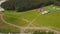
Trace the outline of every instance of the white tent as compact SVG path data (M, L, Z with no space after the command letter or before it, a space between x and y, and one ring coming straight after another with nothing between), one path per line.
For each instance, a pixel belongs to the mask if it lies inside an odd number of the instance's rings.
M45 11L41 12L41 14L46 14L50 12L48 11Z

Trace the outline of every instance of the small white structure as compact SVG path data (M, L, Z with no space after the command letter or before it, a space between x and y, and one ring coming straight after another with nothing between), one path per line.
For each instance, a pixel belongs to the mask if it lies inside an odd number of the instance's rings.
M41 12L41 14L46 14L43 12Z
M48 11L44 11L45 14L49 12Z
M41 14L46 14L50 12L48 11L45 11L41 12Z

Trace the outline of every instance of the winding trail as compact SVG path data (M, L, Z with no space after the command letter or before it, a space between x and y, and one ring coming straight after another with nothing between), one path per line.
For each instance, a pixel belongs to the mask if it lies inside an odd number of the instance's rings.
M4 23L11 26L15 27L21 30L20 33L20 34L24 34L24 30L28 29L35 30L49 30L55 32L57 33L55 34L60 34L60 31L55 30L51 28L42 26L43 27L29 27L38 17L40 15L35 16L37 17L35 18L30 22L28 20L22 19L25 21L30 23L25 27L22 27L14 24L8 23L3 17L3 15L0 11L0 20ZM0 2L0 6L4 1L5 3L5 0L3 0L3 2Z
M24 29L25 31L33 22L34 24L34 22L39 16L39 14L30 22L29 23Z
M47 30L52 31L57 33L55 34L60 34L60 31L55 30L51 28L43 26L41 27L29 27L37 18L38 16L29 23L28 26L24 27L22 27L9 23L8 22L4 20L3 15L4 14L0 13L0 18L4 23L9 25L15 27L19 28L21 31L20 30L21 33L19 34L25 34L22 32L25 32L23 31L27 29L32 30Z
M20 26L15 25L7 22L7 21L4 20L3 15L4 14L0 14L0 18L3 22L4 23L14 27L20 28Z
M43 30L55 32L56 34L60 34L60 31L55 30L49 27L41 26L43 27L28 27L25 29L32 30Z

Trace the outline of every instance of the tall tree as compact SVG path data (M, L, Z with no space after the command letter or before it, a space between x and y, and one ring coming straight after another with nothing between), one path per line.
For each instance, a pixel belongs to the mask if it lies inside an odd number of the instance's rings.
M60 2L59 0L9 0L5 2L2 4L2 7L8 10L15 10L22 11L34 9L46 6L53 4L53 3L57 5L58 4L59 6L60 4L59 5ZM58 1L59 1L59 2L58 3Z

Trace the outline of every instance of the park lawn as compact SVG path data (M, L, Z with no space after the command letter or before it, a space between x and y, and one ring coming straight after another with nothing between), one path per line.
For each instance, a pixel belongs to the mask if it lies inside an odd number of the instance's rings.
M50 11L50 13L49 14L41 15L37 18L37 19L33 24L37 26L49 26L53 27L60 28L60 10L56 11L52 9L52 7L54 7L54 6L46 6L48 7L44 7L45 9ZM50 7L51 9L49 10ZM56 5L55 8L56 7L57 7ZM58 8L60 8L59 6Z
M42 26L40 25L45 26L52 26L60 28L60 13L58 12L51 12L51 13L44 15L40 15L33 24L37 26Z
M27 25L27 22L24 21L20 19L22 18L17 19L19 18L9 17L11 16L6 16L4 17L7 22L13 24L21 26L23 26Z
M31 21L35 16L37 16L38 13L37 10L31 10L29 11L23 12L19 12L9 11L5 11L4 14L6 14L8 16L12 16L18 18L26 18L26 19Z
M28 11L24 12L20 12L12 11L7 11L3 12L4 16L4 18L7 22L21 26L26 26L36 17L38 16L36 15L39 15L39 13L37 9ZM43 15L40 14L40 16L33 22L34 27L35 26L50 26L58 28L60 28L60 10L58 11L53 10L49 10L49 9L53 9L51 8L55 6L47 6L43 8L50 11L50 13ZM26 22L20 19L22 19L22 18L26 19L30 22ZM57 6L56 5L56 7L57 7Z
M18 33L19 33L19 29L8 25L4 23L1 21L0 22L0 32L3 33L9 33L7 32L15 33L13 32Z
M34 19L38 14L36 10L30 10L32 11L22 12L18 13L18 12L6 11L2 14L4 14L4 19L8 22L16 25L23 26L27 26L28 24L28 23ZM22 18L23 20L23 18L28 20L29 22L23 21Z

